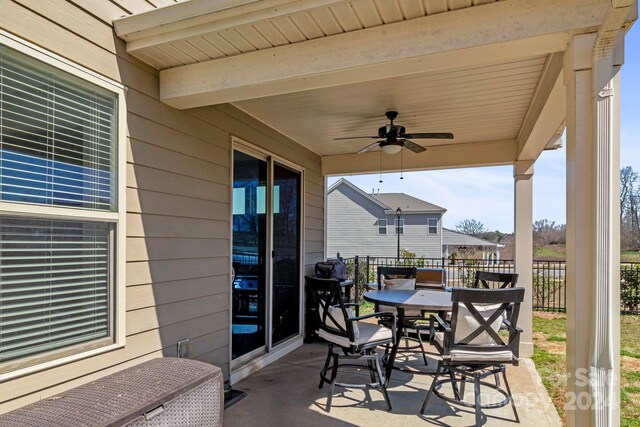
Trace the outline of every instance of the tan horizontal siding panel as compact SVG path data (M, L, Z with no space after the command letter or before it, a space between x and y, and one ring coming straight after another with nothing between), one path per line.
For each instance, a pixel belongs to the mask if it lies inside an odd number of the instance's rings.
M221 238L228 239L230 234L229 219L217 220L177 217L150 214L146 213L142 214L130 213L127 216L127 235L131 237L167 237L190 238Z
M111 27L105 24L79 8L72 3L66 1L56 0L14 0L35 12L55 22L62 27L71 29L77 34L85 39L94 43L106 50L114 54L118 50L125 51L125 43L120 38L115 37Z
M127 311L150 307L157 305L174 303L175 302L214 295L219 295L221 298L229 300L230 285L228 276L214 276L201 278L164 282L156 282L152 284L133 286L126 287L126 305Z
M127 326L126 324L127 335L131 335L185 321L191 319L195 319L210 315L218 315L216 321L215 325L209 324L210 332L215 332L214 328L221 329L229 326L228 317L228 308L229 302L228 298L224 298L216 295L217 296L209 296L146 308L131 311L127 313Z
M112 21L117 18L123 17L129 15L126 11L117 5L108 1L82 0L70 0L68 1L75 4L87 12L93 15L110 27L112 26Z
M228 142L227 138L221 138L220 144L214 144L213 141L206 141L199 139L180 131L171 128L134 114L128 114L127 121L130 137L137 140L145 142L204 160L219 165L224 166L228 166Z
M208 258L177 260L167 260L136 262L128 262L126 265L127 285L137 285L148 284L160 281L173 281L229 274L229 261L228 257L221 257L219 258Z
M161 102L156 99L136 90L130 90L127 94L127 107L129 111L139 116L147 119L164 127L168 127L206 142L211 143L218 144L220 148L228 150L229 142L229 135L228 131L222 130L219 123L213 123L209 120L205 120L195 117L186 111L175 109Z
M228 202L229 198L228 185L224 184L219 184L158 169L136 164L127 164L127 186L132 188L148 190L189 197L221 202Z
M229 170L227 166L214 165L211 163L195 157L189 156L145 142L131 139L127 145L127 161L129 162L167 171L178 174L192 177L221 184L229 184Z
M229 211L229 204L225 203L192 198L181 196L160 193L144 190L139 190L127 188L127 213L145 213L175 216L181 216L189 218L196 218L220 220L228 219Z
M324 218L305 217L305 228L316 230L324 230Z
M138 237L129 237L127 240L127 261L167 260L172 259L207 258L225 256L229 253L229 240L225 238L208 239L198 238L184 239L186 238L156 238L148 237L144 238Z

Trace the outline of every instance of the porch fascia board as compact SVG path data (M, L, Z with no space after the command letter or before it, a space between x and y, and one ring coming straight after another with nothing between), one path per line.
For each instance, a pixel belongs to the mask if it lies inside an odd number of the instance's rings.
M518 151L517 160L535 160L548 145L550 141L556 137L565 120L566 102L565 87L563 83L563 54L559 52L550 55L542 73L529 108L519 132L517 139Z
M517 145L515 140L501 140L452 144L451 146L427 148L427 152L406 154L402 159L400 153L393 155L382 154L382 162L380 151L358 154L322 156L322 174L326 176L360 174L371 173L446 169L454 168L487 166L512 165L516 159L516 153Z
M128 42L126 50L130 53L161 44L183 40L216 31L224 30L296 13L348 2L346 0L193 0L121 18L113 21L114 27L119 37Z
M373 80L417 73L486 64L552 53L565 50L571 33L598 27L609 3L602 0L538 0L534 2L526 0L511 0L448 12L321 38L163 70L160 74L161 100L177 108L188 108Z

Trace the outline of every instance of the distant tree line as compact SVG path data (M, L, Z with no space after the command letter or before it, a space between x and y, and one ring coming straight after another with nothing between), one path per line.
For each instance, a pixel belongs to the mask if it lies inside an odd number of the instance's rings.
M621 250L640 250L640 174L630 166L625 166L620 173L620 211L621 233ZM534 221L533 227L534 239L534 247L540 247L549 245L566 243L566 225L545 219ZM483 223L475 219L466 219L456 223L455 229L459 232L509 246L512 242L512 234L488 230Z

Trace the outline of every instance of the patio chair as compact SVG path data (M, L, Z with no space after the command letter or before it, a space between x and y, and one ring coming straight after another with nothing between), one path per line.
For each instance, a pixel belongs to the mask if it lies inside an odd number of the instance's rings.
M383 374L381 356L374 350L379 346L387 346L394 342L396 326L394 314L386 313L372 313L367 315L359 316L358 304L351 303L345 303L341 296L341 285L337 279L323 279L306 276L305 281L317 309L317 314L319 325L317 332L319 336L328 342L328 352L324 367L320 373L319 389L323 387L324 383L328 383L329 387L326 410L330 412L335 386L348 388L377 389L382 392L388 408L391 411L391 403L386 388L386 380ZM335 381L340 367L351 366L363 367L352 363L340 363L341 360L367 361L365 368L369 370L371 382L360 384L344 383ZM389 323L388 327L360 321L369 318L385 319ZM326 374L331 370L330 377Z
M515 273L500 273L477 270L475 274L475 280L474 278L473 288L482 288L486 289L499 288L503 289L506 288L512 288L516 286L519 274Z
M435 333L433 344L441 355L434 378L421 409L421 414L425 412L431 395L434 394L448 402L468 407L474 407L476 426L481 424L482 409L503 407L511 402L516 422L520 421L506 376L506 365L519 365L519 340L522 330L517 327L520 305L524 298L525 288L497 289L479 289L453 288L452 293L453 310L451 324L447 324L437 315L431 315L431 322L439 322L443 331ZM481 404L481 386L493 389L505 398L500 402ZM474 382L474 403L464 402L464 386L467 381ZM504 390L500 385L487 382L483 379L500 373L504 378ZM502 324L506 326L509 333L507 344L498 333ZM444 394L441 387L445 384L451 384L453 391L453 398ZM509 306L513 307L505 319ZM444 379L438 379L444 375L449 375ZM457 383L461 384L460 390Z

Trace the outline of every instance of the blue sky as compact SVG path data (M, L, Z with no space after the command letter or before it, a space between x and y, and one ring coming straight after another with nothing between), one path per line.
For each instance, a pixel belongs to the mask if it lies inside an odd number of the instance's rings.
M466 218L473 218L483 222L488 229L513 232L513 171L511 166L492 167L406 173L401 181L398 174L384 174L379 184L379 174L371 175L345 176L348 180L368 192L375 188L383 192L403 192L441 206L447 209L444 219L444 227L453 228L457 222ZM629 165L640 172L640 24L636 24L626 36L625 61L621 76L622 93L621 104L621 167ZM565 202L565 147L559 150L543 152L536 162L534 180L534 220L547 219L560 223L566 223ZM328 179L330 185L340 177L333 177Z

